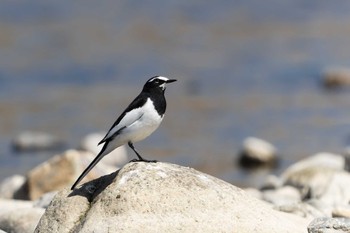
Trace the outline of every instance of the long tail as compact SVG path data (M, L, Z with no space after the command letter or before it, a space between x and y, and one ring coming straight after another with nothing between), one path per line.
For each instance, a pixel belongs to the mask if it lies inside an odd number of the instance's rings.
M71 189L72 191L79 183L90 171L104 156L110 152L109 150L106 150L108 146L108 142L106 142L103 147L99 153L95 158L82 173L72 186Z

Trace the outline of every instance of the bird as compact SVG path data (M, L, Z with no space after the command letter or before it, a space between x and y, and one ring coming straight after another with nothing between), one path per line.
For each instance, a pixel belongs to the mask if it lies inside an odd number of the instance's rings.
M148 160L143 158L136 150L133 143L143 140L155 131L159 126L163 119L166 109L166 105L165 92L167 84L177 81L176 79L172 79L162 76L153 76L145 83L141 92L128 106L117 119L111 127L105 136L97 145L104 144L101 150L94 159L82 173L71 187L72 191L79 183L102 158L120 146L127 144L134 152L137 155L138 159L131 160L131 162L158 162L155 160Z

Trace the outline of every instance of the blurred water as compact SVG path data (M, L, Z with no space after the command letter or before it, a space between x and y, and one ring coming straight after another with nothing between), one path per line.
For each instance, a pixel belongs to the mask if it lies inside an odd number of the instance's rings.
M332 65L349 65L350 57L349 36L350 2L336 1L243 1L219 1L204 3L200 1L93 1L11 1L0 1L0 108L1 114L0 133L0 179L15 173L23 173L57 152L18 154L11 150L11 139L24 130L38 130L50 133L63 139L67 148L75 148L84 134L108 129L116 117L138 93L148 78L159 74L179 79L167 89L168 110L162 125L152 136L135 146L148 157L193 167L239 185L259 185L264 176L270 172L278 173L290 164L301 158L320 151L341 152L349 140L349 91L327 92L320 87L321 71ZM282 160L279 167L274 170L243 171L234 164L243 139L248 136L259 136L278 146Z

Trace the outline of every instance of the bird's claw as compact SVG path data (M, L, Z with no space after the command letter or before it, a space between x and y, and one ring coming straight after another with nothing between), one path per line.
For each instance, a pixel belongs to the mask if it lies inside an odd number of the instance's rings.
M158 160L154 160L140 159L133 159L128 162L141 162L152 163L156 163L157 161Z

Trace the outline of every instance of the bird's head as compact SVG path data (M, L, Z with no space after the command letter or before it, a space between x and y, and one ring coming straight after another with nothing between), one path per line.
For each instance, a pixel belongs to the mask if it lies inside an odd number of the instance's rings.
M168 83L171 83L177 81L176 79L170 79L163 76L155 76L151 78L144 84L143 90L147 91L152 90L160 90L164 92Z

